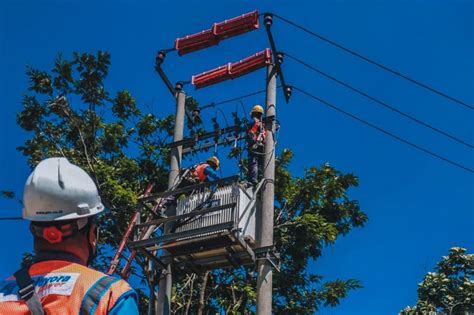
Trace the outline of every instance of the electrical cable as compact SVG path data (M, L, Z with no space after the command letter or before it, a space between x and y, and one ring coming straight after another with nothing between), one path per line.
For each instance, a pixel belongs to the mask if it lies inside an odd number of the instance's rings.
M0 217L0 221L15 220L23 220L23 218L21 217Z
M226 124L226 127L229 127L229 124L227 119L223 111L221 111L223 110L219 108L215 110L217 111L215 112L220 112L223 117Z
M271 14L284 22L309 34L338 48L361 59L382 69L406 80L449 100L465 107L469 109L474 110L474 106L468 104L464 102L434 88L426 84L412 78L402 73L371 59L360 54L351 49L347 48L342 45L331 40L303 26L296 23L276 14Z
M410 115L370 95L340 80L331 75L324 72L318 69L304 61L285 52L285 56L313 71L351 90L381 105L388 109L401 115L419 124L451 139L472 149L474 148L474 146L444 131Z
M216 102L212 102L204 106L202 106L199 108L201 111L207 108L211 107L215 107L215 106L224 104L236 101L238 101L245 98L256 95L261 94L266 92L266 90L260 90L248 94L233 98L222 101Z
M215 106L224 104L232 102L241 100L242 99L264 93L266 92L265 88L264 90L255 91L251 93L247 94L237 97L230 99L225 100L217 102L213 102L207 105L203 106L198 109L202 110L211 107L215 107ZM277 87L277 89L281 87L279 84Z
M459 163L453 161L429 150L402 138L388 131L354 115L314 95L304 90L297 87L293 86L294 89L307 96L323 104L328 107L341 113L366 125L383 133L399 141L430 155L471 173L474 173L474 170Z
M243 104L242 100L239 100L241 106L243 111L243 115L246 116L248 112L246 108L245 107L244 102Z
M213 104L214 106L228 103L236 101L252 96L264 93L267 91L265 90L260 90L258 91L257 91L244 95L230 99L214 103Z

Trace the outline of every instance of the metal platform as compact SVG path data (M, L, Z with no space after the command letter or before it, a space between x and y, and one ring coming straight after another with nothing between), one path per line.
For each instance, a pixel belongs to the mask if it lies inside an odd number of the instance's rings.
M173 265L182 269L190 269L194 272L221 268L238 267L242 265L247 265L255 263L256 259L255 253L252 249L255 245L253 240L246 241L239 237L238 233L230 231L219 232L219 233L192 239L170 243L163 246L170 254L161 258L164 263L173 262Z
M280 261L280 256L273 246L257 248L253 239L246 239L244 240L231 231L224 231L216 234L178 241L166 243L162 245L152 245L145 247L140 244L129 244L136 248L160 266L164 267L170 263L176 268L183 270L183 272L192 272L196 273L219 268L232 268L255 265L258 260L264 259L270 261L276 271L279 271ZM160 249L164 249L168 251L168 255L157 257L154 252Z
M128 243L129 247L140 251L161 266L171 263L174 267L196 272L221 268L233 268L244 265L253 265L260 258L278 260L277 255L272 248L256 249L255 238L255 231L256 201L258 192L263 185L263 181L255 188L247 188L240 183L237 177L229 177L214 182L199 184L143 198L146 202L154 198L163 198L174 195L176 198L173 205L176 211L176 215L166 217L136 225L135 229L139 234L142 229L147 229L151 226L160 226L164 223L167 227L166 232L160 235L134 241ZM165 250L166 255L158 257L157 255Z

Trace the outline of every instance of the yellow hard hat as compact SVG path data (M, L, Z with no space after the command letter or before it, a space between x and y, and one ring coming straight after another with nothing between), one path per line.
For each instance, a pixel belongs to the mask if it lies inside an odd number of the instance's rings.
M259 113L263 114L264 112L264 110L262 106L260 105L255 105L252 109L250 114L252 115L254 113Z
M208 164L209 163L211 163L215 165L217 170L220 166L220 162L219 160L216 156L212 156L207 159Z

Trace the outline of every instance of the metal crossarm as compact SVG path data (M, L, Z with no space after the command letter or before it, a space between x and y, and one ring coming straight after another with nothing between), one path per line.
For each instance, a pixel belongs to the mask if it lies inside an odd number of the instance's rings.
M283 93L285 97L286 103L288 103L292 91L291 87L286 84L285 81L282 69L281 70L281 65L283 61L283 54L278 51L271 31L271 27L273 23L273 15L270 13L264 13L264 21L265 27L270 45L274 55L275 64L277 73L280 79L280 84L283 90Z
M232 133L233 136L224 138L220 140L212 142L207 141L203 144L198 145L198 142L206 140L215 137L216 133L216 130L197 135L197 134L192 137L186 138L182 140L170 143L167 145L169 148L182 147L182 153L186 154L197 151L202 151L211 148L216 145L223 145L228 144L234 141L245 139L247 130L252 126L245 124L238 124L220 129L217 132L220 136ZM276 118L274 116L264 117L264 123L268 122L272 122Z
M198 151L206 151L216 146L216 145L220 146L221 145L229 145L236 141L237 141L241 140L245 138L245 134L241 134L238 136L233 136L219 140L216 142L209 142L199 145L195 145L191 147L184 148L182 152L184 154L182 155L187 154Z
M172 95L174 96L177 90L181 90L182 89L182 85L176 85L176 87L173 87L168 77L162 68L162 65L165 59L166 55L166 51L162 50L163 51L159 51L156 57L155 62L155 69L161 78Z
M182 140L174 142L168 144L168 147L172 148L180 146L185 147L190 147L194 145L198 141L209 139L214 137L216 132L214 129L213 131L207 132L203 134L193 136L193 137L186 138ZM220 129L219 131L218 131L220 135L231 133L235 133L236 132L236 128L238 128L239 132L247 131L246 130L246 126L231 126Z

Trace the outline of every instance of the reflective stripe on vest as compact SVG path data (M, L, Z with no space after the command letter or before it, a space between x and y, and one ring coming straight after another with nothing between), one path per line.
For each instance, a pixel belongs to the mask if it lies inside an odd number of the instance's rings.
M98 304L99 304L100 300L110 287L116 282L120 280L120 279L114 277L108 276L104 276L92 285L86 293L82 301L80 310L79 315L90 315L94 314Z
M204 172L207 167L209 167L209 164L205 163L201 163L194 167L193 176L197 178L200 182L202 182L206 181L207 177L207 176Z

